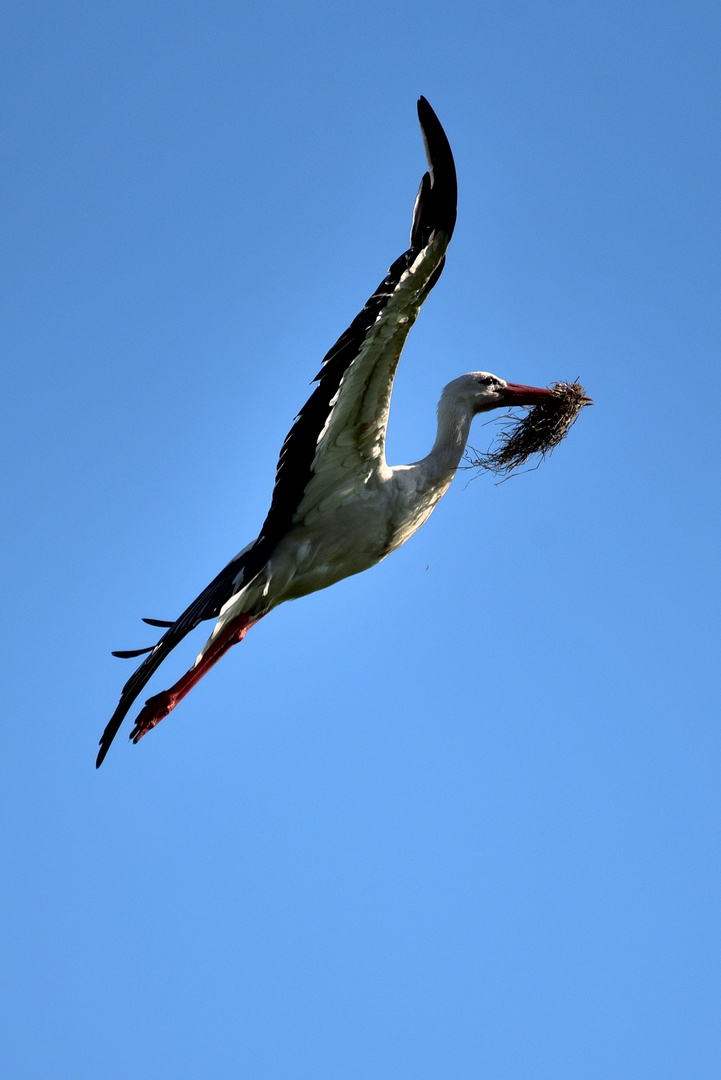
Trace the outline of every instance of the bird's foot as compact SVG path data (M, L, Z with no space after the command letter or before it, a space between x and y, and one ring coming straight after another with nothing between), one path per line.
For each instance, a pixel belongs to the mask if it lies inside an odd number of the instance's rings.
M135 744L171 712L177 703L178 699L171 691L166 690L149 698L135 721L135 725L130 734L130 739Z
M201 656L193 667L182 676L172 687L149 698L137 718L133 729L130 734L131 742L136 743L166 717L214 664L234 645L241 641L247 632L262 616L243 613L239 618L224 629Z

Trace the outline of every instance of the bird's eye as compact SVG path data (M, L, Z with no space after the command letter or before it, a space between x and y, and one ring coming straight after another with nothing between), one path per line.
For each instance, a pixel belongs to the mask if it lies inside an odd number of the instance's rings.
M478 379L479 383L487 386L491 386L496 384L498 380L492 376L483 376Z

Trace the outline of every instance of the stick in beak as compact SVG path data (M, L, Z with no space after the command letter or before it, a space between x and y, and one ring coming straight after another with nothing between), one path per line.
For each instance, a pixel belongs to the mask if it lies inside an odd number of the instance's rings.
M525 463L535 454L540 454L542 458L564 439L583 407L593 403L579 383L558 382L545 389L510 383L502 390L503 402L509 406L525 406L530 410L521 418L507 417L508 422L502 431L500 444L497 449L468 459L472 466L480 466L497 474L506 476Z

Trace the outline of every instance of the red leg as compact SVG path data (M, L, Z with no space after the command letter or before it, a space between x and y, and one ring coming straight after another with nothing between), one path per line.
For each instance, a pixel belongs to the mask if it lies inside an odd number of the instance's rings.
M188 671L168 690L163 691L148 700L137 718L130 737L135 744L170 713L181 700L200 680L206 673L229 649L242 640L249 629L259 621L262 616L244 614L225 628L196 665Z

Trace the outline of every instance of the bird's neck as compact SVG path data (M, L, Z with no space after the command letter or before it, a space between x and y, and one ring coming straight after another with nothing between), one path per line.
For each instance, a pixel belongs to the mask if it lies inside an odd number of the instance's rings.
M429 454L422 461L429 483L437 485L443 484L447 487L456 471L465 450L473 417L473 412L469 405L444 392L438 407L438 423L436 440Z

